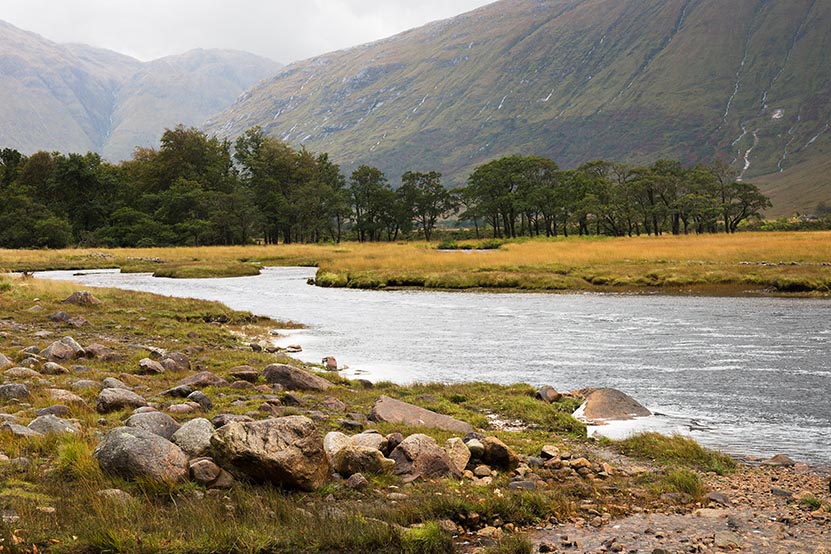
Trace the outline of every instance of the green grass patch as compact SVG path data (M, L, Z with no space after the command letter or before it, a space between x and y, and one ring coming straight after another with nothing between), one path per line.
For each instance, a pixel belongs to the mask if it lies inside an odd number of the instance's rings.
M221 278L255 276L260 274L260 267L249 263L233 262L216 262L212 263L200 262L177 264L164 264L155 268L153 272L153 277L160 277L182 279Z
M679 435L667 436L651 432L641 434L613 443L618 450L627 455L656 462L665 465L675 465L704 471L708 471L723 475L735 470L736 462L728 455L705 448L690 438Z

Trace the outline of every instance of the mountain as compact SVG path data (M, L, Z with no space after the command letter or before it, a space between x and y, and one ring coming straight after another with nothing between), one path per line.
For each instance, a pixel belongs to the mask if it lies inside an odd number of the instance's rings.
M281 64L248 53L222 50L197 50L145 63L114 52L79 44L58 44L0 21L0 147L11 147L27 153L39 150L70 152L98 151L112 161L128 159L136 146L155 146L165 128L178 124L199 125L210 116L230 105L238 95L260 80L277 72Z
M810 197L831 199L831 182L817 179L809 168L828 158L831 147L831 66L826 55L831 45L831 2L820 0L502 0L471 12L373 43L291 64L272 79L261 82L208 124L208 131L233 138L255 124L290 143L329 153L348 171L362 163L378 166L394 181L406 170L439 170L449 184L461 183L477 163L514 153L546 155L567 168L596 158L639 163L667 157L691 163L722 158L731 163L746 181L764 176L766 186L783 189L776 200L791 207L804 203L801 190L821 190Z

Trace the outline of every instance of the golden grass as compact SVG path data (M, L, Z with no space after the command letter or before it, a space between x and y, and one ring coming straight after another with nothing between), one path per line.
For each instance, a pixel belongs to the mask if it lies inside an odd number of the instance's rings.
M389 286L420 286L434 288L513 288L535 290L592 290L605 287L749 287L785 292L828 293L831 285L831 251L831 232L791 233L785 232L620 238L580 237L510 241L493 250L442 251L427 243L346 243L338 245L288 245L184 248L36 250L0 250L0 268L15 270L109 267L161 267L179 264L185 266L234 264L256 262L266 265L314 265L319 267L318 282L323 285L374 288Z

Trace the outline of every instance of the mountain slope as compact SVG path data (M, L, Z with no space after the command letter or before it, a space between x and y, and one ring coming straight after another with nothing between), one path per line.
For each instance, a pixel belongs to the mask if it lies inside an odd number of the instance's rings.
M596 158L643 162L666 156L690 162L725 157L747 179L780 171L827 153L831 115L831 66L824 57L831 44L831 2L811 0L503 0L464 15L416 29L385 40L292 64L272 79L259 84L207 125L210 132L233 137L255 124L292 143L331 153L348 170L361 162L379 166L394 180L406 169L440 170L454 183L462 182L472 167L494 157L514 153L547 155L568 167Z
M0 147L11 147L27 153L39 150L70 152L98 151L113 161L129 158L135 146L154 146L165 128L181 123L198 125L211 115L231 104L239 94L263 78L279 70L281 64L250 54L232 51L198 50L146 63L111 51L78 44L61 45L0 21Z

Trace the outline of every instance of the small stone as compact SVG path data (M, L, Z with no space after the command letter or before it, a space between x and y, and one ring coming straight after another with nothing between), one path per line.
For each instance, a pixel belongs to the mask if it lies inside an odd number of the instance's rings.
M124 490L115 488L111 489L105 489L97 491L96 495L115 503L122 504L126 504L133 500L132 496Z
M195 391L193 388L187 385L180 385L163 391L160 393L164 396L168 396L182 398L186 398Z
M797 464L794 460L783 454L778 454L760 463L765 466L782 467L792 467Z
M549 385L544 385L537 391L536 395L537 399L541 400L545 402L550 403L557 402L563 396L553 387Z
M546 460L555 458L559 458L560 454L560 451L558 447L551 445L544 445L541 450L540 457Z
M48 375L57 375L69 373L69 370L63 366L54 362L45 362L41 368L41 372Z
M733 549L740 548L744 540L738 535L730 531L717 531L714 536L714 545L719 548L728 549Z
M715 492L710 492L706 497L709 501L726 506L732 505L732 503L729 498L725 495L721 493Z
M473 438L465 442L465 443L469 450L473 459L480 459L483 457L485 450L484 446L479 439Z
M472 473L477 477L489 477L492 475L492 471L490 467L486 465L483 464L476 466Z
M98 305L102 302L88 291L75 291L68 297L62 301L62 303L80 305Z
M104 389L111 388L116 389L131 390L125 383L118 379L111 377L107 377L102 382L102 388Z
M332 356L327 356L322 359L322 363L327 371L338 371L338 367L336 359Z
M351 489L360 490L365 488L369 486L369 481L360 473L353 473L346 481L346 486Z
M205 410L211 410L213 407L213 403L205 394L200 391L195 391L187 396L187 400L188 399L197 403Z
M142 375L152 375L161 374L166 371L164 367L158 362L149 358L144 358L139 361L139 366L138 373Z
M44 435L49 434L77 434L80 430L78 426L68 421L52 415L40 415L27 425L30 429Z

